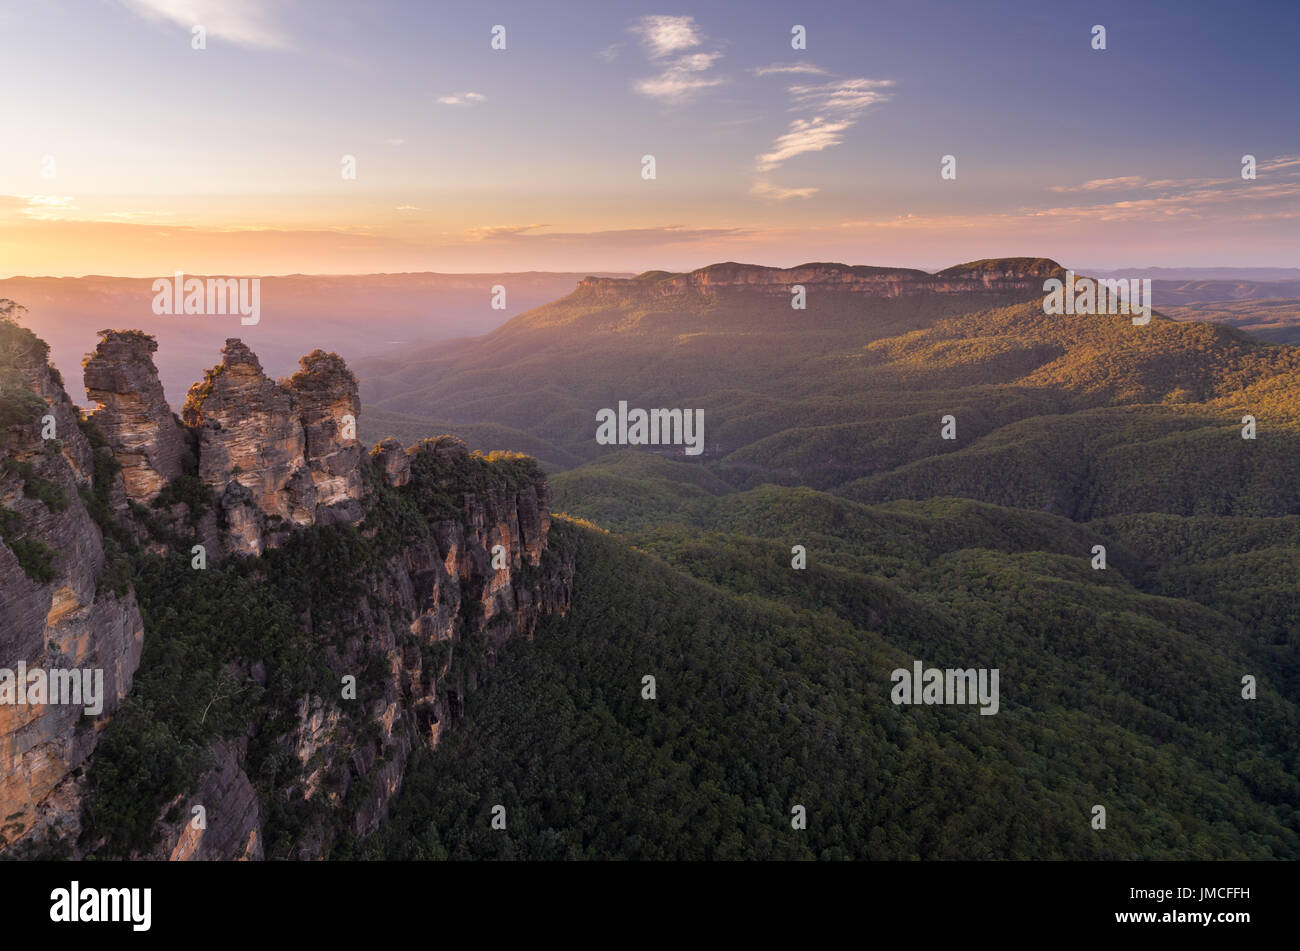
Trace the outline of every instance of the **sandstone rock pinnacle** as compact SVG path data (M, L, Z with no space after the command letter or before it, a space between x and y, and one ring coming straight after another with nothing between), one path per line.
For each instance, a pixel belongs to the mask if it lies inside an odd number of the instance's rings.
M157 347L154 337L135 330L107 330L100 333L101 339L94 353L83 365L84 383L88 394L99 406L92 416L98 428L107 440L115 458L121 465L127 497L138 502L152 501L169 482L182 474L182 459L185 448L185 433L176 423L165 397L152 356Z

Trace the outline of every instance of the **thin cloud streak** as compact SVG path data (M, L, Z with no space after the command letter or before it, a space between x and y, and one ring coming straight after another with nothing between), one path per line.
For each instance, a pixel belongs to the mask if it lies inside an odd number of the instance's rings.
M439 97L438 102L445 105L460 106L467 106L476 104L486 99L485 95L475 92L463 92Z
M267 0L121 0L124 7L144 19L168 22L191 31L195 26L202 26L209 37L217 37L231 43L248 48L267 50L282 50L291 48L292 44L287 36L268 21L269 9L274 6Z
M794 104L792 108L814 112L811 117L794 119L790 124L787 132L777 138L770 150L756 157L754 169L758 176L749 191L754 197L778 200L809 197L819 190L814 187L784 187L771 182L768 175L799 155L821 151L841 144L845 133L855 125L862 114L871 106L888 101L893 81L854 78L837 80L819 84L797 84L789 87L788 92Z
M758 78L770 75L788 75L795 74L818 75L829 75L827 70L812 64L799 64L774 64L770 66L753 68L749 71Z

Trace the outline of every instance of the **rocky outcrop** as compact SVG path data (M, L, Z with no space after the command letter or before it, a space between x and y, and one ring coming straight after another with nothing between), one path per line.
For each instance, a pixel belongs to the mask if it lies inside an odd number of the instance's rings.
M412 754L420 747L433 748L463 717L465 698L488 673L502 644L515 637L532 638L542 617L568 612L573 580L572 558L548 549L550 490L539 466L522 456L488 460L470 453L461 441L445 436L404 449L387 439L371 453L379 477L388 470L402 473L374 489L387 494L386 504L415 503L427 517L427 530L410 535L368 575L356 601L310 620L335 684L352 674L365 685L355 696L310 693L295 699L288 732L265 737L260 722L243 746L272 744L274 761L297 764L291 787L263 792L282 801L303 801L314 819L287 844L281 837L274 858L310 859L327 857L339 834L359 840L377 831L402 787ZM271 846L239 745L219 743L212 748L214 764L195 784L195 791L165 805L156 824L161 840L150 857L176 859L257 859ZM263 685L262 664L254 661L238 675ZM195 806L202 806L206 829L195 824ZM362 531L381 531L384 525L363 523Z
M326 559L346 558L359 583L354 591L336 582L323 602L305 592L307 609L275 635L330 669L303 694L291 689L245 727L210 742L206 766L156 815L154 844L133 856L177 860L295 858L327 857L342 833L360 839L379 828L402 784L413 751L438 742L463 716L465 697L494 664L497 650L509 638L532 638L542 617L567 612L573 584L572 555L548 549L550 489L536 461L509 453L483 458L449 436L406 447L389 438L364 455L354 435L359 406L356 380L338 356L315 350L302 359L300 372L279 383L266 378L255 355L240 340L228 339L221 362L191 389L180 427L165 409L152 360L153 339L134 332L107 332L86 365L86 385L99 406L90 421L105 442L94 450L39 340L10 324L0 324L0 538L0 666L103 668L104 710L98 719L84 717L81 707L0 704L0 807L5 818L0 847L55 837L79 856L107 848L109 832L79 835L84 770L101 726L129 691L146 634L121 548L188 560L195 536L229 552L256 556L306 525L359 524L319 538ZM267 675L268 657L247 656L247 647L221 675L271 694L283 687ZM290 837L267 821L286 803L305 804L309 820ZM147 589L147 600L185 600L186 580L171 577L168 590ZM365 686L358 694L329 688L351 677ZM291 554L311 574L312 549ZM119 474L103 463L110 455L123 466ZM95 499L93 519L80 495Z
M240 766L241 752L228 743L219 741L212 744L210 751L214 764L198 781L196 791L188 797L179 797L164 810L165 814L177 814L180 818L174 821L160 820L160 843L149 858L159 860L185 861L226 860L260 860L264 858L260 809L256 790Z
M410 459L401 442L392 437L386 437L371 450L371 454L388 484L397 487L407 484L410 480Z
M0 404L5 425L0 430L0 667L7 671L81 671L102 672L102 710L88 715L85 704L59 703L48 693L44 702L20 704L0 679L0 846L32 842L59 830L76 833L81 799L81 769L95 747L99 732L129 690L142 653L143 622L130 586L108 579L102 534L81 500L80 491L90 488L94 453L78 424L78 414L54 369L46 364L46 346L27 331L0 320Z
M335 521L356 521L361 515L359 500L363 494L360 467L361 447L355 435L360 408L357 381L340 356L317 349L300 359L301 370L285 381L287 387L297 398L298 411L305 438L305 460L316 488L317 521L326 524Z
M152 356L157 347L154 338L138 331L102 331L100 343L83 366L84 382L88 395L99 406L93 415L97 428L107 441L114 457L121 466L125 492L131 500L142 503L151 502L167 484L182 475L182 457L185 450L185 434L176 421L166 400Z
M543 616L568 613L574 568L568 556L551 554L553 562L547 565L550 489L539 467L526 458L504 464L515 467L508 473L469 452L462 441L440 436L396 453L394 440L380 444L372 456L398 472L406 493L456 498L455 511L430 518L428 537L406 543L374 580L368 596L344 627L366 633L368 640L354 636L330 661L339 676L376 662L386 671L382 694L372 699L367 721L379 725L379 735L371 741L358 741L334 697L310 697L297 709L298 728L289 740L288 750L303 766L303 798L324 796L333 803L345 802L356 783L366 790L348 821L351 833L361 838L377 830L402 782L409 757L417 745L436 746L445 730L461 719L465 694L472 691L504 642L515 637L531 638ZM324 835L301 845L306 852L326 846ZM482 651L456 667L457 651ZM340 766L340 751L350 751Z
M301 372L282 384L266 377L257 358L241 340L232 338L225 343L222 362L207 372L205 379L191 387L183 412L183 421L198 432L198 477L212 489L225 525L221 544L230 553L254 555L282 542L292 528L359 519L362 489L359 467L361 451L354 435L359 408L356 380L338 356L317 351L303 358Z
M272 532L266 518L286 523L285 529L312 524L316 505L315 487L304 461L305 439L293 395L263 374L259 359L239 339L228 339L221 364L208 371L205 380L189 389L182 420L199 432L198 477L212 489L231 525L225 541L232 552L259 554L267 544L266 536Z
M812 263L789 268L777 268L731 263L716 264L684 274L649 272L630 279L588 277L578 283L578 292L600 296L637 294L654 297L669 297L683 295L712 295L725 288L788 296L793 285L803 285L807 290L829 288L870 297L894 298L917 294L994 293L1017 296L1041 295L1044 278L1065 274L1061 266L1047 259L1009 258L964 264L932 274L921 270L855 266L831 263Z

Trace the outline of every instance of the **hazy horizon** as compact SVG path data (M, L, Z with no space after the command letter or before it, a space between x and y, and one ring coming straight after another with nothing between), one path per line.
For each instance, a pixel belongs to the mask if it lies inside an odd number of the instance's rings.
M1169 272L1171 280L1225 280L1234 275L1263 282L1288 280L1300 276L1300 267L1266 266L1227 266L1211 264L1149 265L1093 265L1058 262L1080 274L1112 275L1120 273ZM531 276L622 277L669 269L649 266L630 270L580 269L503 271L497 270L465 271L412 270L408 271L249 273L234 276L257 277L266 279L426 276L450 277ZM889 268L901 270L919 270L932 273L970 262L962 261L939 265L898 264L847 260L802 260L789 264L773 264L755 260L725 261L720 259L669 272L688 273L721 263L732 263L748 266L788 269L815 263ZM57 275L51 274L16 274L0 274L0 280L153 280L173 274L117 274L95 273ZM188 271L186 277L215 276L216 272ZM1008 255L987 255L970 261L1013 257ZM1050 259L1050 255L1028 255L1027 257L1045 257ZM1214 272L1215 277L1202 272Z

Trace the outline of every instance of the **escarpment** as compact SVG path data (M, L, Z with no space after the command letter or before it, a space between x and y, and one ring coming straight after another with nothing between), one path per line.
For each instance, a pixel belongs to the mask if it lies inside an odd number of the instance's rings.
M361 410L355 378L338 355L313 350L287 380L271 381L244 342L228 339L219 363L191 388L180 419L166 405L153 361L154 339L137 331L106 331L84 365L86 389L98 408L83 420L33 334L2 325L0 485L0 667L103 667L105 704L98 718L85 717L81 708L0 704L1 807L7 819L0 848L54 849L58 854L187 859L317 858L335 855L379 828L414 756L464 720L466 698L491 671L498 649L511 638L531 638L541 618L569 610L573 571L572 555L548 547L550 489L540 467L526 456L470 453L461 441L442 436L407 448L389 438L367 453L354 435ZM52 419L58 439L42 438L42 424Z
M918 269L853 266L834 263L811 263L788 268L776 268L730 262L712 265L687 273L649 272L630 279L588 277L579 282L578 292L597 295L640 295L652 297L709 296L723 289L738 289L773 295L789 295L792 287L799 284L807 289L828 288L874 298L895 298L926 293L941 294L993 294L1015 298L1041 294L1044 278L1065 275L1060 265L1048 259L1011 258L973 262L951 267L933 274Z
M411 759L420 749L433 749L465 716L465 700L494 666L497 651L512 638L531 638L542 617L568 613L572 589L573 557L548 547L550 489L538 465L527 457L473 455L454 437L439 437L402 450L388 439L359 462L365 485L361 523L320 526L288 539L263 569L256 558L241 562L266 578L267 597L301 608L300 627L286 642L266 640L222 669L234 696L244 683L275 692L272 654L285 654L306 643L325 670L311 688L287 692L246 716L238 743L212 741L208 770L159 807L155 858L326 858L378 829L401 786ZM206 810L208 829L198 834L187 819L198 804ZM291 837L285 827L286 803L298 817ZM200 618L204 610L181 608L181 619Z

